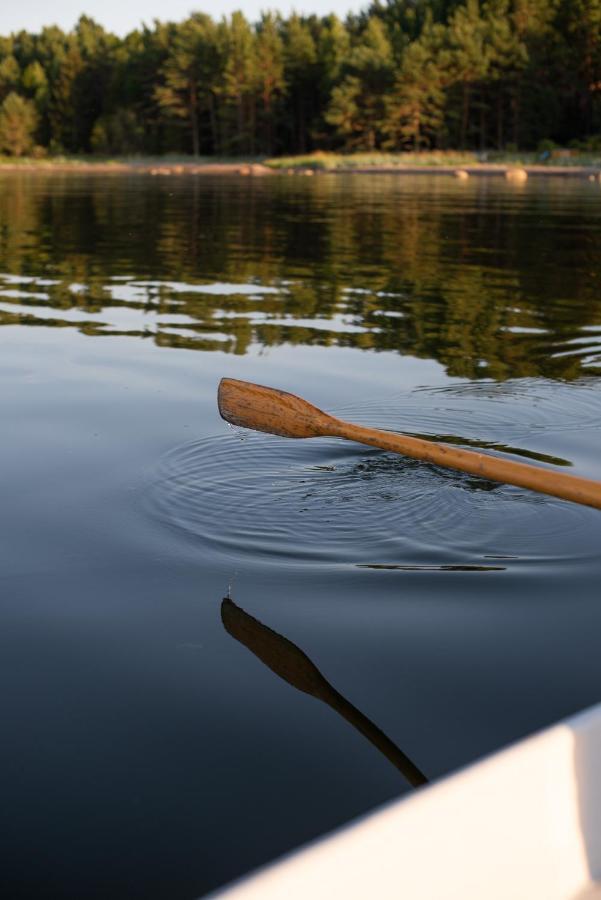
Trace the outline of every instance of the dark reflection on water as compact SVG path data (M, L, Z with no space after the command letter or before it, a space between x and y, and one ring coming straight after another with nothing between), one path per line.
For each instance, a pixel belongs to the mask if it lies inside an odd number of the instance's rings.
M601 371L601 308L597 264L601 249L598 185L539 182L526 187L506 186L482 178L460 185L448 179L421 179L330 177L260 181L177 178L165 182L140 176L118 180L99 177L76 179L3 176L0 206L0 228L4 230L0 267L0 323L74 327L89 335L128 335L151 339L161 346L244 354L254 345L332 345L406 353L440 361L451 376L498 379L538 375L570 379Z
M229 598L224 598L221 605L221 618L227 632L245 646L277 675L297 689L322 701L332 708L362 734L396 767L412 786L416 787L426 784L428 779L398 746L330 684L303 651L286 638L261 623L240 608Z
M290 441L232 430L219 418L215 390L222 375L283 387L350 421L442 440L601 479L601 293L601 200L598 183L542 180L515 187L503 181L350 177L260 180L39 175L0 175L0 669L3 687L0 759L1 897L190 900L410 789L388 760L408 757L433 779L601 698L600 512L341 441ZM288 685L309 673L325 704ZM237 604L226 603L224 631L219 607L229 583Z

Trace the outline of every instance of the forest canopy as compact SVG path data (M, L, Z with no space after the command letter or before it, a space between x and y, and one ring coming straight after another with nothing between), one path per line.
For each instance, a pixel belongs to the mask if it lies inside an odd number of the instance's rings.
M218 21L200 12L179 23L156 21L120 39L84 15L70 33L51 25L35 35L24 31L0 38L0 150L9 154L177 154L247 156L304 153L315 151L462 149L537 150L553 144L601 149L601 0L375 0L361 13L347 18L267 14L252 24L239 11Z

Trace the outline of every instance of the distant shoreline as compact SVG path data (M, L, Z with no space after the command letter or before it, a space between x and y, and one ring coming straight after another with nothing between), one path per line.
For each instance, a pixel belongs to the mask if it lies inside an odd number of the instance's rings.
M601 181L601 165L568 165L504 163L434 164L397 163L393 164L346 164L339 166L325 167L308 165L305 158L304 163L285 165L276 160L268 163L236 161L213 162L138 160L115 161L74 159L6 161L0 161L0 172L91 174L137 174L164 177L188 175L209 176L223 176L234 175L250 177L267 177L279 175L304 176L342 175L357 174L410 176L415 175L441 175L462 178L489 176L503 176L511 180L526 180L525 176L552 176L589 178Z

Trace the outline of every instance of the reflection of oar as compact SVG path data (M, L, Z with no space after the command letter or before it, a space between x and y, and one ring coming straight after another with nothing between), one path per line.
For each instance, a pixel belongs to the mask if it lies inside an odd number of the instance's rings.
M223 418L235 425L292 438L304 438L324 436L340 437L426 461L440 466L467 472L490 480L514 485L567 500L601 509L601 482L585 479L442 444L400 434L359 426L336 418L320 410L301 398L283 391L232 379L221 379L218 395L219 410Z
M374 724L331 686L307 656L293 643L261 623L239 607L230 598L224 598L221 607L222 622L229 634L244 645L277 675L297 689L323 701L340 714L359 731L394 764L414 787L427 783L427 779L406 755Z

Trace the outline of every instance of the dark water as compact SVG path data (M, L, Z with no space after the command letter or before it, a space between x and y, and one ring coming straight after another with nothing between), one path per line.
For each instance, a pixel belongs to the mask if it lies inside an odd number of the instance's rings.
M266 180L21 175L0 178L0 454L3 475L0 511L1 652L3 709L0 753L3 897L193 898L411 788L406 776L417 770L432 779L601 698L600 512L332 440L296 442L233 430L219 419L215 402L218 379L225 374L289 389L350 420L430 436L601 479L601 196L597 183L545 179L514 187L499 181L353 176Z

